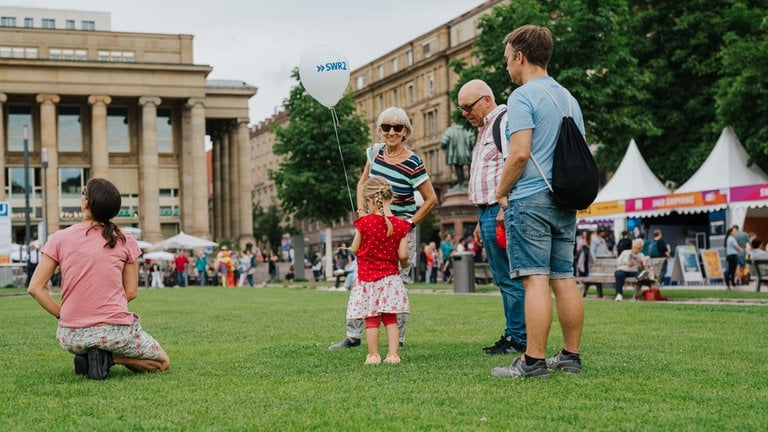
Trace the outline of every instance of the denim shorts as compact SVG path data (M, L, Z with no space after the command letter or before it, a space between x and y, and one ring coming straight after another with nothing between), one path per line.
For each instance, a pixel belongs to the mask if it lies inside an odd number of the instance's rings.
M527 197L511 201L504 211L504 219L507 230L507 252L510 263L510 277L514 279L530 275L547 275L552 279L564 279L573 277L573 252L576 230L576 210L560 208L554 201L547 189Z

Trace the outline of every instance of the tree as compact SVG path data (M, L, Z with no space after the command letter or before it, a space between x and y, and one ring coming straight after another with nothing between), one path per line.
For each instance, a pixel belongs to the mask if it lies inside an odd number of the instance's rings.
M254 237L258 240L262 240L266 239L267 246L271 251L276 252L281 243L281 238L284 233L295 234L295 229L288 222L288 218L281 214L277 205L271 204L266 210L259 206L254 204L253 211L253 231Z
M736 4L731 10L732 30L724 36L724 47L720 54L723 74L718 83L716 96L717 114L724 124L732 126L744 145L753 162L765 169L768 165L768 98L768 77L765 73L768 68L768 19L764 8L750 7L744 4Z
M496 8L481 20L479 26L481 30L474 51L477 63L471 66L458 62L452 65L460 77L457 86L452 93L454 100L461 85L471 79L478 78L485 80L494 90L497 103L504 103L515 86L511 81L505 67L503 38L517 26L531 23L546 26L551 30L555 39L553 57L547 71L578 99L585 117L588 141L599 146L596 161L603 170L612 171L617 167L631 138L641 132L656 133L650 115L642 109L648 96L644 89L649 79L638 67L630 52L631 39L626 36L629 11L624 0L592 1L583 2L578 0L548 1L520 0ZM457 114L456 120L466 122Z
M650 166L662 178L681 183L689 179L709 154L724 126L731 124L744 142L751 156L764 163L759 142L766 142L765 122L766 106L765 78L766 54L765 36L766 4L764 0L689 0L684 2L673 0L630 0L632 11L632 33L636 37L631 50L649 75L655 78L647 85L653 101L645 107L661 130L661 135L638 135L637 141Z
M312 98L300 83L292 89L283 106L290 115L290 122L285 128L275 127L276 140L273 148L274 154L285 156L280 163L278 171L270 171L269 176L276 183L278 197L284 212L297 218L323 222L327 225L346 217L352 211L349 194L350 192L354 203L354 189L365 160L364 149L368 142L369 128L363 120L355 114L353 93L347 93L336 105L334 109L339 120L338 137L343 155L343 164L340 156L331 111ZM291 76L299 82L298 69L294 69ZM345 176L345 165L349 186ZM348 185L351 190L348 194Z

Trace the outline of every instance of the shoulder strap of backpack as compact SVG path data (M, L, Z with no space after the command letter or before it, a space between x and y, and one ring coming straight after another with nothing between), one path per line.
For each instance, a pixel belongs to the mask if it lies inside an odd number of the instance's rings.
M506 115L507 111L505 107L497 116L493 124L492 129L493 139L496 147L499 153L503 155L503 152L501 146L501 134L500 127L502 116Z
M369 163L372 164L376 157L376 156L383 147L386 144L382 143L374 143L371 147L367 149L367 158Z
M536 158L533 155L532 150L530 156L540 174L542 178L545 182L548 188L552 192L554 192L553 188L551 184L548 180ZM540 88L545 91L560 112L563 117L567 116L559 106L551 93L543 86L539 84L535 83L530 83ZM572 109L570 99L570 94L568 91L569 99L569 117L571 114ZM564 89L566 92L568 90Z
M566 115L562 109L560 108L552 94L543 86L539 84L535 83L530 83L544 90L553 102L560 112L563 117L566 117ZM567 116L572 116L571 96L569 91L567 89L563 88L563 89L568 95L569 112Z

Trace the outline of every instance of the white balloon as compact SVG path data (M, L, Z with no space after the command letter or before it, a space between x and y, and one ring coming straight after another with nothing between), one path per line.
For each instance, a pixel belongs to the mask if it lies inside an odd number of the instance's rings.
M299 68L301 83L309 94L324 106L331 108L340 100L349 83L350 69L346 56L328 42L317 42L307 47L302 55Z

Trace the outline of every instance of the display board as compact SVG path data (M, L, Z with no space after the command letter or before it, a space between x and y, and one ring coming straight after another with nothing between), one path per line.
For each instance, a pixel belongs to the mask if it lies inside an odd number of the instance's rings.
M682 246L677 246L675 252L675 256L671 280L673 281L686 283L697 282L703 282L704 280L699 266L697 250L695 246L689 245Z
M12 224L10 210L10 204L7 202L0 202L0 264L8 263L11 261L12 241Z
M724 279L724 272L721 263L720 255L717 250L711 249L700 250L704 272L708 280L719 279Z

